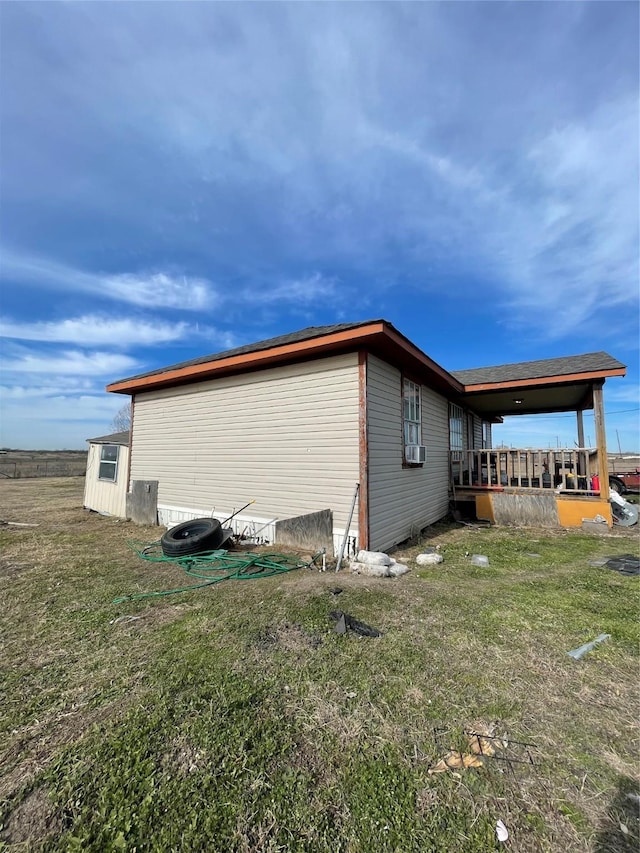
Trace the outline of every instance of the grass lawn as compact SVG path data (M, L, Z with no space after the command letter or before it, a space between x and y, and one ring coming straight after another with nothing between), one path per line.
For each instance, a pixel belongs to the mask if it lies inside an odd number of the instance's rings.
M596 557L638 552L637 528L602 536L534 530L435 526L426 540L398 553L414 570L400 579L374 579L304 570L257 581L233 581L176 596L112 604L120 594L170 588L188 581L177 567L143 562L127 546L127 540L157 540L158 528L142 528L82 511L82 480L75 479L0 481L0 519L39 523L37 527L0 527L0 668L0 849L19 851L305 851L357 853L428 851L637 851L639 845L638 660L638 579L588 564ZM428 772L450 747L466 747L465 729L490 726L501 739L500 759L524 756L517 742L529 743L530 764L488 758L480 768L433 774ZM335 635L328 612L340 608L384 632L377 639ZM423 545L439 545L445 562L418 570L411 561ZM565 653L602 633L612 638L578 662ZM510 832L505 845L495 839L499 818ZM487 554L489 566L472 566L468 554Z

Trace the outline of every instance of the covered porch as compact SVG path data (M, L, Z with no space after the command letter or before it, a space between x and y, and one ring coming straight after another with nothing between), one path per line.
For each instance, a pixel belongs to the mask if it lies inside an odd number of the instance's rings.
M608 527L612 527L603 389L606 378L625 375L626 367L605 352L462 371L453 374L465 385L464 404L486 423L500 424L506 416L539 415L576 412L576 439L574 447L549 448L466 447L450 451L450 487L454 503L475 503L476 516L496 523L569 527L580 527L585 520L603 519ZM594 411L595 446L587 447L585 442L584 411Z

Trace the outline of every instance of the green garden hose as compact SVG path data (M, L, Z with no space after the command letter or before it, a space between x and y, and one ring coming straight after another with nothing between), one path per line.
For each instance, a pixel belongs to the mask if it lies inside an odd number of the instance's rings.
M152 562L177 564L191 577L204 579L204 582L162 591L148 592L122 596L114 599L113 604L145 598L170 595L206 587L231 579L239 580L258 579L310 567L321 554L316 554L308 563L289 555L278 554L230 555L226 550L217 550L176 557L168 557L163 554L160 541L149 544L127 543L141 559Z

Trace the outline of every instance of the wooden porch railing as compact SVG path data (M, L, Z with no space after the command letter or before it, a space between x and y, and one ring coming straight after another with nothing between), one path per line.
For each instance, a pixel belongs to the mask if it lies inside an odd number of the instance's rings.
M451 481L454 487L498 486L507 489L553 489L585 494L599 493L598 461L596 450L588 448L572 449L497 449L452 451L450 455Z

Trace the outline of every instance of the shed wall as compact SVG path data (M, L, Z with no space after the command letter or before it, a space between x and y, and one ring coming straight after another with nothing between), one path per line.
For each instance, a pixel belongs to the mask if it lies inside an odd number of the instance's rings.
M352 353L138 394L135 398L131 479L159 480L158 505L160 523L171 523L198 513L223 517L253 499L255 503L239 517L239 523L282 519L330 508L334 514L334 532L343 530L359 473L358 390L358 355ZM265 533L270 534L274 528L267 526Z
M85 508L122 518L126 517L126 496L128 484L127 477L129 454L129 446L119 445L117 477L115 482L107 481L98 479L102 444L89 444L83 504Z
M421 467L403 467L402 375L399 370L375 356L369 355L367 366L367 393L369 472L369 546L371 550L385 550L445 516L448 511L448 466L449 446L448 423L448 402L443 396L421 385L422 442L427 448L426 463Z

